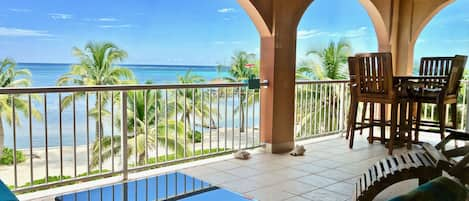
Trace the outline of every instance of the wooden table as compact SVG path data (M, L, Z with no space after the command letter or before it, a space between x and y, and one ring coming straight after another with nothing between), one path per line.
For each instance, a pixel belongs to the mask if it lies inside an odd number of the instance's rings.
M399 130L397 134L396 139L401 145L404 141L406 143L408 148L411 148L411 143L417 143L412 141L413 119L413 115L414 111L413 107L414 103L413 90L416 88L425 88L430 83L445 83L447 80L447 76L418 76L413 75L409 76L393 76L393 83L398 92L398 96L400 100L399 106L400 110L399 120L397 120ZM407 133L407 139L404 138Z

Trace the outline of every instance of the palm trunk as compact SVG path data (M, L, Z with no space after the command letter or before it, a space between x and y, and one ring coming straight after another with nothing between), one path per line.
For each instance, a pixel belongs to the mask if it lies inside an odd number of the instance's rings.
M103 126L102 118L100 118L99 113L102 108L99 101L101 97L101 93L100 95L97 91L96 94L96 99L95 108L97 109L98 115L96 119L95 132L96 141L99 137L100 139L103 135L104 130L103 129L102 124Z
M146 154L147 153L143 152L139 154L138 157L138 165L143 165L145 162Z
M4 141L4 133L3 122L1 114L0 117L0 159L3 153Z

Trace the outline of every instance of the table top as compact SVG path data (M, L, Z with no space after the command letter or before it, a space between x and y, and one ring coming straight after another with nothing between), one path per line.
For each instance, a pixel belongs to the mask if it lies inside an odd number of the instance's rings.
M393 76L394 78L399 79L444 79L448 77L449 76L438 76L428 75L424 76L420 75L396 75L398 76Z

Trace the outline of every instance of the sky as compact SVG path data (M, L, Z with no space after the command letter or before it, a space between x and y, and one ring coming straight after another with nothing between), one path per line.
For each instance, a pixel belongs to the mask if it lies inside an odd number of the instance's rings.
M123 63L131 64L211 65L229 64L233 52L240 50L258 54L260 45L258 32L247 15L235 0L98 0L65 1L61 0L0 0L0 58L10 57L19 62L72 63L78 61L72 54L72 47L83 48L88 41L111 41L128 52L129 56ZM315 0L304 15L298 28L297 61L307 60L306 50L324 48L331 41L336 41L344 37L350 41L353 47L353 52L377 51L376 36L371 22L366 12L357 0ZM443 56L457 54L469 54L469 0L457 0L433 19L421 34L415 49L415 57L434 55Z

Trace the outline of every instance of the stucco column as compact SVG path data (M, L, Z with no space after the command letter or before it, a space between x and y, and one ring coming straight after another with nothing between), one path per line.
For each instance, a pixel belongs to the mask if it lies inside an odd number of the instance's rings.
M455 0L359 0L361 4L365 7L374 25L378 40L379 48L380 51L389 51L393 54L394 75L411 75L414 62L414 48L417 40L421 32L431 19L442 9Z
M295 89L296 52L297 26L304 12L313 0L237 0L245 10L256 26L260 34L261 39L260 72L260 80L269 80L269 87L261 89L261 119L260 132L262 141L267 144L267 149L273 153L282 153L290 151L294 146L294 111Z

